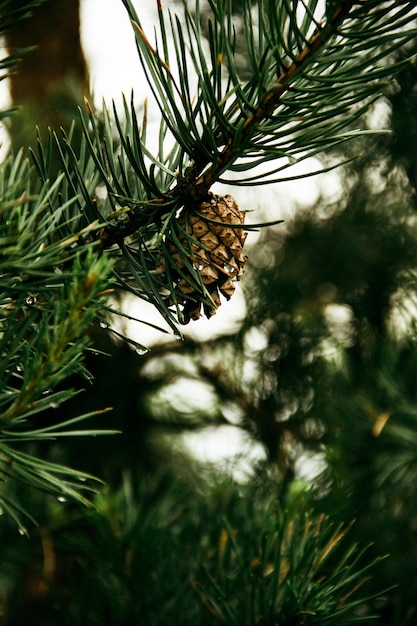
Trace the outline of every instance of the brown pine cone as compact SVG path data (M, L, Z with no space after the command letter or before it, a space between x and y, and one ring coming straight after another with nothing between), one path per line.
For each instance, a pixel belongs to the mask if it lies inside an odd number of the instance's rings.
M248 257L242 252L247 233L242 228L245 218L245 213L239 210L237 203L231 195L219 196L211 194L198 207L185 208L179 219L179 225L188 235L182 233L179 238L181 245L181 250L171 241L168 245L170 260L170 275L174 282L175 299L171 293L166 300L171 306L175 301L183 306L182 316L184 324L200 318L202 304L204 313L209 319L221 304L220 294L229 300L235 291L234 281L239 279ZM166 269L166 259L162 257L156 271L162 275ZM197 274L197 278L190 270L185 259L189 260Z

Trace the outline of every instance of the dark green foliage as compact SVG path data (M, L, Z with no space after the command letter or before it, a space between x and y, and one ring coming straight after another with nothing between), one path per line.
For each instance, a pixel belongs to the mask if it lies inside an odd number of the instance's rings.
M238 489L227 482L204 490L160 474L142 480L135 490L127 477L119 490L103 494L96 500L97 512L83 513L63 509L63 505L50 506L40 533L34 532L26 543L26 557L21 561L20 537L2 525L2 543L8 542L0 567L0 583L7 590L2 603L3 624L32 623L90 626L105 623L111 625L133 624L164 625L169 622L185 625L236 624L331 624L346 625L366 621L373 611L373 600L368 596L367 582L377 564L362 566L363 554L345 538L346 531L335 526L325 517L312 514L302 496L288 502L289 511L281 510L278 498L280 486L264 477L262 483Z

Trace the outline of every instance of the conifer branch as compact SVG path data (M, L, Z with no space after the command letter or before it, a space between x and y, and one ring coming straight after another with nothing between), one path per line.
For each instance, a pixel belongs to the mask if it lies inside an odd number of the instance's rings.
M154 303L172 328L188 319L188 310L200 302L211 315L220 302L209 284L219 270L223 276L233 256L215 232L225 218L218 207L211 216L200 207L220 200L210 192L215 181L241 186L279 182L288 168L367 131L353 128L406 61L396 62L394 54L417 35L414 3L409 0L380 2L376 0L328 2L323 17L318 0L282 2L243 0L243 33L236 34L231 0L208 1L211 12L207 32L203 32L199 1L193 14L185 0L183 22L158 2L159 31L151 42L131 1L123 0L132 22L141 64L161 114L159 152L153 155L146 142L147 114L139 124L133 100L124 106L124 121L118 111L113 111L120 148L116 157L114 153L113 121L105 109L103 131L99 130L91 107L87 104L88 122L82 118L86 145L80 162L66 137L61 153L74 192L80 192L88 208L85 214L103 224L97 235L102 249L120 258L118 285ZM214 234L209 247L203 243L191 222L202 218ZM90 180L98 175L107 190L107 199L98 206ZM247 68L239 67L237 49L242 44L247 52ZM220 252L226 265L212 258L215 248ZM233 279L239 278L242 268L234 268ZM234 237L243 221L233 227ZM311 174L306 170L297 176L302 178ZM223 289L228 295L232 291L229 284Z
M291 81L311 60L320 49L326 46L329 41L335 34L340 24L348 17L351 10L355 4L355 0L343 0L337 8L331 19L322 28L319 23L316 30L310 40L306 41L304 46L289 66L282 71L266 95L262 103L258 105L256 109L247 116L242 125L242 130L237 140L231 139L222 150L214 163L199 164L199 168L195 167L190 170L195 177L197 168L201 171L207 167L204 172L195 181L187 180L187 184L191 187L193 184L193 197L196 201L206 196L210 188L219 178L242 153L242 147L257 129L260 123L270 117L280 102L283 95L290 89Z

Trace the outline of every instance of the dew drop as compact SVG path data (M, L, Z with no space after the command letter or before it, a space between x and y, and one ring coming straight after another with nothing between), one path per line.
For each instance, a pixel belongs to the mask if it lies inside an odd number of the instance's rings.
M236 268L230 264L225 264L224 266L224 270L227 274L232 275L235 273L236 273Z
M136 348L135 352L140 356L142 356L148 353L149 352L149 348L147 348L144 346L140 346Z
M99 325L102 329L106 329L108 328L108 324L106 322L102 321L101 322L100 320Z
M18 530L19 534L23 536L26 534L24 529L21 527L19 527Z
M24 367L23 366L21 363L16 366L16 371L19 372L23 372Z
M66 498L63 496L58 496L57 499L59 502L63 503L67 502L67 498Z
M31 306L37 303L37 298L36 296L28 295L25 300L26 305Z

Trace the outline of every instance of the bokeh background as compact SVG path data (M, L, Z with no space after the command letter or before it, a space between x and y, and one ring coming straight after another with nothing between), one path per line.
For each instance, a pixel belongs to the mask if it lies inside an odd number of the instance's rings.
M49 444L42 453L100 476L106 482L93 513L34 492L16 494L30 505L41 525L24 539L4 516L0 518L0 624L168 624L210 624L216 621L194 583L194 573L220 539L226 516L239 528L257 518L251 506L265 511L273 500L295 518L307 508L318 515L327 514L334 524L352 525L350 537L358 552L370 545L365 560L385 556L374 571L370 592L386 590L385 599L378 600L379 624L411 626L417 619L417 350L416 339L417 289L416 149L417 73L415 64L408 64L360 123L371 130L390 129L346 144L305 166L315 169L349 161L347 165L300 183L283 182L259 189L229 189L252 222L281 219L285 222L248 235L247 246L250 259L236 294L211 320L191 323L180 340L140 322L115 318L114 327L150 348L142 355L102 328L91 329L97 348L110 355L90 354L86 362L95 379L78 398L60 408L60 416L113 405L113 412L100 417L96 425L121 430L121 435ZM10 34L6 46L39 45L38 52L29 53L10 84L10 99L21 108L6 128L14 150L35 142L34 125L67 127L86 94L98 109L134 89L139 110L147 91L135 51L133 34L126 13L118 0L48 0L25 28ZM126 314L161 325L157 312L127 298L121 303ZM156 24L155 2L144 0L136 3L146 29ZM180 11L181 3L169 2L169 8ZM239 21L239 3L233 4Z

